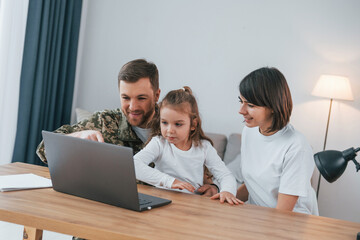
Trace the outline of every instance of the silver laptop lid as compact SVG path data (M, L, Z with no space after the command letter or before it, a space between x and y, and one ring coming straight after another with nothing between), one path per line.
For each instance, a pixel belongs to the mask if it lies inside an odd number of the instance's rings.
M77 138L45 131L42 131L50 173L54 190L97 201L121 207L138 211L140 211L133 159L133 153L131 148Z

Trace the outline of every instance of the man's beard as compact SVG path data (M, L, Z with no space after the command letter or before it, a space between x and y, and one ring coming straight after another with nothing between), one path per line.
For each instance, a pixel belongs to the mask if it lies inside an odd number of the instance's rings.
M133 120L129 115L131 113L127 112L126 115L127 121L133 126L144 128L146 128L146 126L150 121L152 119L150 119L155 111L155 106L148 111L144 113L142 110L141 112L143 115L141 119L137 120Z

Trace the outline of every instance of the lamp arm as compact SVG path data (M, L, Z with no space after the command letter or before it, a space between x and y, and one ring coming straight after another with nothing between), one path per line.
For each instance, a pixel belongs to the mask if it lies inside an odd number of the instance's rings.
M357 173L360 169L360 164L354 159L356 158L352 159L352 160L354 163L356 167L356 168Z
M354 148L354 152L355 156L351 159L354 163L356 167L356 168L357 173L360 169L360 165L355 159L356 154L359 150L360 152L360 147L359 147L355 149Z

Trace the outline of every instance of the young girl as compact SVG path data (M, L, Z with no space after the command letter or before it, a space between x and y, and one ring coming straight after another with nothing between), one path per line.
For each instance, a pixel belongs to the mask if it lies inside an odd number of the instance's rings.
M248 203L285 210L318 215L318 209L315 192L310 183L311 178L314 168L314 162L312 150L306 139L301 133L297 132L289 122L292 109L292 98L285 78L281 72L275 68L261 68L250 73L242 80L239 86L240 113L244 118L245 126L242 132L241 159L240 168L244 183L238 190L237 197L244 201L248 200Z
M201 120L199 114L197 103L189 86L182 89L170 91L165 97L159 105L160 113L159 119L156 120L152 128L152 137L144 149L134 156L136 176L138 180L157 186L172 189L186 190L192 193L196 192L197 188L203 185L204 165L208 168L215 178L220 184L220 193L213 195L212 199L220 199L220 202L228 201L229 205L243 203L235 197L236 191L236 181L232 174L227 168L212 146L212 142L204 133L201 127ZM147 165L152 162L156 163L154 169Z

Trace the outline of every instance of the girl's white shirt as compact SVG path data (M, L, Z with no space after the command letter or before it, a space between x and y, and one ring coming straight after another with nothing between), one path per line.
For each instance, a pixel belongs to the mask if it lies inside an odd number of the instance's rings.
M146 147L134 156L136 178L141 181L160 187L164 187L170 189L175 179L187 182L193 185L196 189L203 185L204 169L204 165L206 166L220 185L220 191L227 191L236 196L236 180L230 171L218 155L215 148L206 140L201 140L201 144L197 146L192 145L190 149L186 151L181 150L161 136L156 136L145 146ZM155 169L148 166L151 162L155 162Z
M299 196L298 201L292 211L318 215L318 209L315 192L311 185L310 180L314 170L314 162L312 149L304 136L295 130L292 125L289 124L271 136L265 136L260 133L258 127L249 128L245 126L242 133L241 160L241 174L249 193L248 203L267 207L276 208L278 195L280 193L291 195Z

